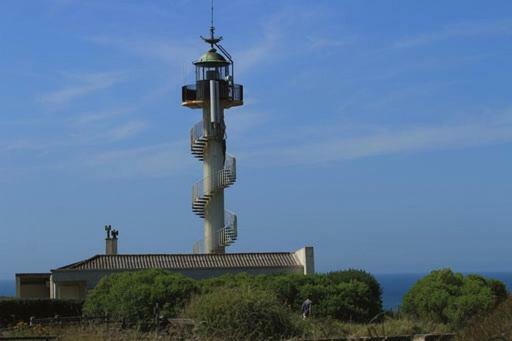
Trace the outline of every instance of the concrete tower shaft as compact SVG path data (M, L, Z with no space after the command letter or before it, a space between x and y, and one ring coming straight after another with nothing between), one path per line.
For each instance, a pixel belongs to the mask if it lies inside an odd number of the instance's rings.
M203 162L203 178L193 185L192 198L192 211L204 219L204 239L194 245L194 252L217 253L225 253L225 247L231 245L237 238L237 218L235 214L224 209L224 189L232 185L236 180L236 161L234 157L226 153L224 110L231 107L243 105L243 86L233 83L233 61L227 51L218 44L222 37L215 38L212 26L210 39L202 38L212 47L195 62L196 70L196 82L192 85L187 85L182 88L182 105L192 108L202 109L202 121L197 123L191 130L191 151L193 155ZM219 48L220 54L214 47Z
M223 115L223 108L218 103L218 98L213 90L209 105L203 107L203 123L205 127L207 141L204 153L203 171L204 185L204 191L212 194L208 204L205 208L204 233L204 249L206 253L224 253L226 247L221 243L219 233L224 227L224 188L217 185L217 178L224 168L226 143L225 138L225 125ZM216 81L210 81L210 89L214 89Z

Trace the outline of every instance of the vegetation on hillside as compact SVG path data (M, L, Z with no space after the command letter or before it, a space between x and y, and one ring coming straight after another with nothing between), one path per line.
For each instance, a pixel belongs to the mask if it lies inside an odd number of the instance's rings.
M459 331L459 340L469 341L483 340L495 337L512 338L512 303L502 282L475 275L464 276L447 269L434 271L417 282L404 297L402 310L398 312L383 312L381 287L373 276L361 270L349 270L308 276L298 275L280 275L250 276L246 274L229 275L198 281L178 274L160 270L118 273L104 278L89 294L83 306L84 317L102 317L82 324L84 339L95 339L99 333L112 339L155 339L161 336L182 339L257 340L261 339L298 338L314 339L365 336L377 337L435 332ZM13 335L28 335L38 330L77 338L71 327L51 325L40 330L22 324L11 330ZM300 307L305 298L313 300L313 315L305 321L301 318ZM3 305L13 311L29 307L31 303L12 301ZM95 330L93 325L106 319L110 320L106 328ZM180 318L166 326L158 322L173 317Z
M194 295L198 297L189 304L199 301L213 302L218 292L230 289L235 293L252 293L260 295L264 292L270 295L266 299L275 301L278 306L299 316L301 303L308 297L314 302L313 316L320 318L331 318L349 322L367 322L382 311L381 289L378 283L370 274L357 270L352 270L307 276L297 275L250 276L246 274L228 275L206 280L198 281L177 274L159 270L146 270L144 271L119 273L103 278L87 297L83 310L85 316L106 316L146 329L154 324L156 311L163 318L176 317ZM235 299L252 298L252 296L247 296L234 295ZM237 307L242 307L241 302Z
M281 303L290 309L298 312L303 301L307 298L313 300L315 317L331 318L349 322L367 322L382 312L382 292L379 284L372 275L361 270L347 270L321 274L304 276L299 274L279 275L262 275L254 277L246 274L228 275L201 281L202 292L206 293L224 287L259 288L273 292Z

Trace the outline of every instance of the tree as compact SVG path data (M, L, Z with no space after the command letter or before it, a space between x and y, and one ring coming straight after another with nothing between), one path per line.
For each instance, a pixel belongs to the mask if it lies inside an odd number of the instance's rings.
M478 275L473 275L463 276L462 274L452 272L450 269L434 270L428 275L418 281L409 291L403 299L402 308L404 312L422 320L444 323L448 323L455 327L459 327L469 320L472 316L492 310L498 304L504 300L507 296L505 286L500 282L496 280L490 280Z
M151 269L137 272L126 272L113 274L102 279L94 289L87 296L82 309L85 316L108 316L113 319L122 320L136 325L144 329L152 325L155 315L155 308L158 304L160 314L165 317L176 317L193 294L198 291L197 283L193 280L182 275L162 270Z
M348 283L356 281L366 284L369 290L365 297L367 297L367 315L371 318L382 312L382 290L379 283L374 276L364 270L352 269L347 269L349 270L341 271L331 272L326 275L327 280L332 283Z

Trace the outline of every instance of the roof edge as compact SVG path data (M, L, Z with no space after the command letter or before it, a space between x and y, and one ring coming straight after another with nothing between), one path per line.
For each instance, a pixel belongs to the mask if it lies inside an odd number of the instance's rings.
M224 257L228 258L242 256L278 255L291 256L295 261L297 267L303 266L294 252L248 252L244 253L236 253L214 254L201 254L187 253L165 254L120 254L114 255L98 254L84 260L68 264L58 268L49 270L53 273L55 271L61 272L78 270L77 268L87 263L95 260L99 258L114 258L137 257L188 257L203 258ZM185 267L180 269L184 270L191 269L209 269L212 267ZM259 268L279 268L283 266L280 266L269 265L271 266L256 266ZM219 269L224 268L234 269L244 267L219 267ZM122 269L125 270L131 270L135 271L140 269L134 268ZM91 271L100 271L103 269L91 269ZM162 267L161 269L167 269ZM81 271L85 271L83 268Z
M68 264L68 265L63 266L56 269L51 269L50 271L52 272L56 270L65 269L83 264L97 258L103 255L98 254L84 260Z
M86 272L132 272L145 270L150 269L154 269L167 270L173 272L179 271L194 270L211 270L211 267L198 267L176 268L159 268L154 267L150 268L131 268L109 269L72 269L74 268L64 269L60 268L51 271L54 272L71 272L75 271ZM303 268L303 265L299 264L294 265L272 266L253 266L250 268L264 268L269 269L292 268ZM242 269L247 269L247 267L242 267L223 267L213 268L216 270L222 270L227 269L231 270Z

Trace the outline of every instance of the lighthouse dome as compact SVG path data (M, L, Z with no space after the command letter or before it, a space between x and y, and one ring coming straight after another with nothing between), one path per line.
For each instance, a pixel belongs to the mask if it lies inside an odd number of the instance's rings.
M201 56L198 60L194 62L195 65L200 66L222 66L231 64L225 59L225 57L218 53L217 52L216 50L212 48L207 52Z

